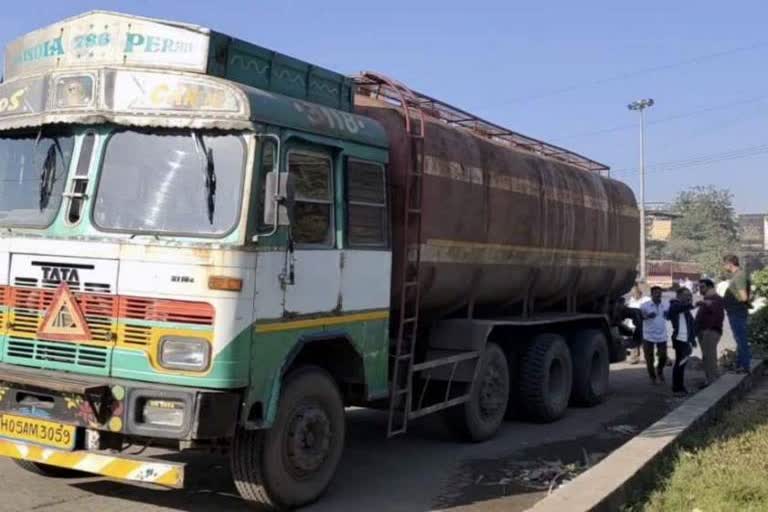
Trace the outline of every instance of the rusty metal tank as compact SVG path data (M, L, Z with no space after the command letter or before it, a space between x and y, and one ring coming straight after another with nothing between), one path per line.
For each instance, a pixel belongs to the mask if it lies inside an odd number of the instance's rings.
M639 214L633 192L625 184L561 160L536 153L536 148L522 150L474 130L449 124L444 119L427 115L425 119L421 217L420 269L422 316L432 317L449 314L471 304L491 310L509 309L521 304L526 297L534 298L537 311L560 304L571 294L581 309L603 297L616 297L628 291L636 276L639 247ZM404 191L408 170L411 165L410 142L402 109L365 95L357 95L356 111L380 122L388 133L391 147L389 169L393 240L393 304L398 304L405 246L404 217Z

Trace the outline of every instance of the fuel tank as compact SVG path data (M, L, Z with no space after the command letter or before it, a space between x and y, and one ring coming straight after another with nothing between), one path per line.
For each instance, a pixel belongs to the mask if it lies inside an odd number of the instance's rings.
M424 129L420 249L420 269L422 318L432 318L450 314L471 303L489 310L501 310L519 305L529 296L539 309L561 304L569 295L582 307L604 297L616 297L628 291L636 276L639 247L639 212L632 190L623 183L550 157L518 149L465 128L450 125L439 119L426 116ZM388 133L391 148L389 169L393 250L393 304L398 304L406 244L404 216L405 183L412 162L410 141L402 109L359 94L356 100L357 111L380 122Z

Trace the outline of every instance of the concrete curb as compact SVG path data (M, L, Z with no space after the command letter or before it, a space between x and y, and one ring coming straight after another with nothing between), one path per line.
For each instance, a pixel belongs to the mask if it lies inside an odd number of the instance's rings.
M681 436L709 422L749 389L757 373L763 371L764 360L752 360L752 373L744 375L725 374L714 383L687 400L680 406L617 449L595 466L580 475L574 480L537 503L527 512L610 512L617 511L627 502L639 496L653 480L655 462L672 449Z

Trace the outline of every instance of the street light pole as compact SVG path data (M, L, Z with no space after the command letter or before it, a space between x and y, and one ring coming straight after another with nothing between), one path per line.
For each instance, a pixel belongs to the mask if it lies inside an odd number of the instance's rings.
M635 101L628 105L628 109L640 112L640 199L639 203L640 225L640 274L639 278L641 282L645 282L647 276L646 247L646 221L645 206L646 202L645 197L645 117L644 113L645 109L654 105L654 100L649 98Z
M645 119L644 108L640 108L640 166L639 170L640 178L640 279L642 283L646 282L647 274L646 247L646 235L647 231L646 222L646 213L645 208L646 204L645 191Z

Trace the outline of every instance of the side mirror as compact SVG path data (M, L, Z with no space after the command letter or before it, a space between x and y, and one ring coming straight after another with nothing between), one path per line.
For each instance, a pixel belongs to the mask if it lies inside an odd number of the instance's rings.
M295 202L295 177L287 173L279 173L272 171L266 175L264 196L264 223L268 225L287 226L291 224L294 204ZM275 182L279 180L279 184Z

